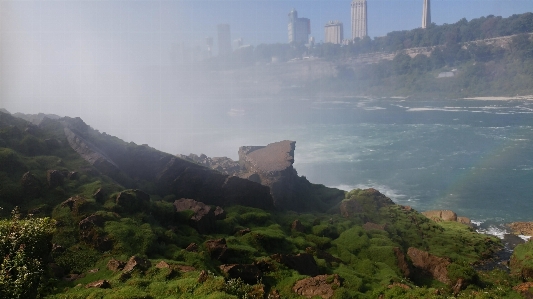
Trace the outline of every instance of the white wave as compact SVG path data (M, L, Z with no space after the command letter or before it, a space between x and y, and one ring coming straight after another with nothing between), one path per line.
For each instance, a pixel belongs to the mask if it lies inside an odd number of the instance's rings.
M523 240L527 242L528 241L531 239L531 236L523 235L519 235L517 236L523 239Z
M453 109L437 108L433 108L430 107L426 108L410 108L405 111L410 112L415 112L432 111L436 111L453 112L466 112L469 110L459 109Z
M479 233L491 235L495 236L501 239L503 239L505 235L509 233L504 227L491 225L486 228L479 227L476 231Z
M386 110L386 108L382 107L365 107L362 109L371 111L374 110Z

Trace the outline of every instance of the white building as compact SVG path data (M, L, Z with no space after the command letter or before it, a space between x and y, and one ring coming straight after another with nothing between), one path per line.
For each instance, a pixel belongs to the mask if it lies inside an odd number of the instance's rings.
M343 35L343 23L338 21L329 21L325 26L325 37L324 42L326 43L341 44L343 40L344 36Z
M368 35L367 26L367 0L353 0L351 4L351 11L352 39L365 37Z
M288 16L289 17L288 30L288 43L307 43L309 38L310 30L310 20L307 18L298 18L297 10L292 9Z

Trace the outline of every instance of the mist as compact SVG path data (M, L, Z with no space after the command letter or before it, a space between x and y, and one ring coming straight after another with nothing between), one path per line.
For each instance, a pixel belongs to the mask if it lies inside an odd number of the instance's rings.
M280 124L302 126L310 117L299 114L302 109L312 111L322 99L319 95L298 94L290 101L284 101L278 94L313 77L334 75L334 70L326 63L305 66L305 72L296 69L292 73L278 70L259 72L257 67L247 72L219 67L223 60L207 63L209 57L217 57L216 24L227 23L231 25L232 40L241 38L245 45L255 46L265 43L287 43L287 12L295 6L300 12L300 16L312 18L312 34L319 42L322 38L323 24L332 19L343 19L349 36L349 1L93 1L1 1L0 7L0 107L14 113L19 112L29 114L44 113L81 118L95 129L138 144L146 144L163 151L175 154L204 153L210 156L227 156L235 158L240 145L264 144L282 139L294 139L301 136L282 130ZM371 36L383 35L392 30L416 28L419 22L419 1L393 1L391 7L384 1L370 2L369 23ZM510 10L499 1L494 1L481 7L477 1L459 6L466 10L478 6L477 17L490 8L495 13L509 14L523 9L530 3L517 1ZM435 9L447 3L448 9L440 9L441 22L460 19L461 15L455 16L448 8L455 7L452 1L435 2ZM414 16L398 18L395 22L382 16L393 14L399 7ZM206 47L205 37L212 37L215 41L211 50ZM321 112L311 114L321 119Z

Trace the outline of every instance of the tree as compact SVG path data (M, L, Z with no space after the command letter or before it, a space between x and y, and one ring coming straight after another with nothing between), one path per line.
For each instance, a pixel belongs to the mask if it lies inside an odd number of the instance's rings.
M44 272L44 262L50 251L52 234L54 230L54 221L49 218L30 218L22 219L16 208L12 213L11 219L0 220L0 298L27 299L35 298L38 293L38 289L41 277Z

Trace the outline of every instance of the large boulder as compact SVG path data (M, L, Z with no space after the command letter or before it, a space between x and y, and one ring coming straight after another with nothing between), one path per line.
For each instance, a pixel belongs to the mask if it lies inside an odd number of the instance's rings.
M533 222L515 222L508 224L509 228L513 231L514 234L530 236L533 236Z
M438 221L457 221L457 214L454 212L450 210L432 210L428 211L422 212L423 215L430 219Z
M258 280L262 278L262 274L256 265L252 264L224 264L219 267L222 272L228 278L238 278L242 279L245 283L252 284L257 284Z
M79 223L80 240L81 240L90 245L96 249L103 252L111 250L113 247L113 240L108 237L103 230L97 228L103 228L105 220L102 216L93 214L81 220Z
M145 271L149 269L151 266L151 262L147 259L136 256L132 256L128 261L124 267L122 271L124 273L129 273L135 270Z
M301 280L297 281L293 288L294 292L302 296L309 298L314 298L316 295L324 299L328 299L332 298L336 289L341 286L341 278L336 274L331 275L320 275L313 277L306 278Z
M279 142L272 143L265 146L244 146L239 148L239 163L244 170L246 176L250 177L253 174L257 174L259 181L264 185L269 187L276 206L282 208L292 208L296 199L293 197L295 181L298 177L296 172L293 167L294 159L295 141L284 140Z
M273 259L282 264L294 270L298 271L301 275L315 276L319 274L319 269L317 264L312 255L308 253L301 253L296 255L276 254L272 256L272 260Z
M42 191L42 185L40 181L31 173L29 172L25 172L27 173L24 173L21 179L21 183L23 190L24 193L28 195L33 196L35 197L40 195Z
M48 170L47 173L47 182L50 189L52 189L63 185L64 180L64 176L60 171L56 170Z
M196 201L192 199L181 199L174 201L175 212L181 212L190 210L194 213L189 220L190 225L197 230L200 234L206 234L213 231L215 227L216 219L215 210L209 206L201 202Z
M210 240L206 241L205 245L212 259L220 260L223 261L227 259L228 255L228 249L225 238L220 238L222 239L218 239Z
M413 247L409 247L407 254L410 259L411 259L413 266L423 274L426 274L439 281L448 284L452 283L451 282L448 276L448 270L447 268L450 263L447 259L435 256L425 251Z
M126 190L119 193L116 198L116 204L120 206L126 210L131 212L134 211L141 211L149 205L150 201L150 196L146 193L142 191L137 189L131 190Z

